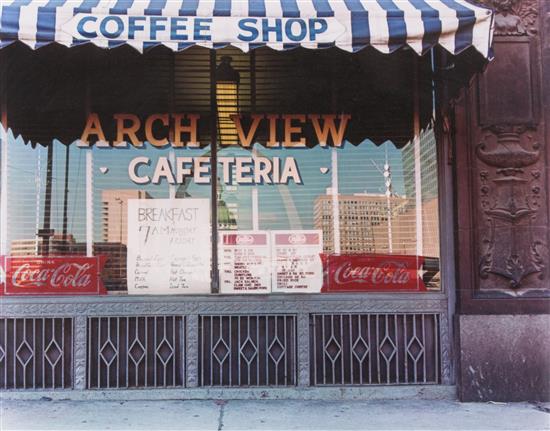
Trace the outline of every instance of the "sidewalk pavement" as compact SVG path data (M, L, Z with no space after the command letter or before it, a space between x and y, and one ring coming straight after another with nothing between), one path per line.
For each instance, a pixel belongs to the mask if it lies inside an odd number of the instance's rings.
M332 401L266 400L262 401L231 400L225 401L184 400L158 401L31 401L1 400L0 430L149 430L309 430L537 430L550 430L550 404L512 403L462 403L444 400Z

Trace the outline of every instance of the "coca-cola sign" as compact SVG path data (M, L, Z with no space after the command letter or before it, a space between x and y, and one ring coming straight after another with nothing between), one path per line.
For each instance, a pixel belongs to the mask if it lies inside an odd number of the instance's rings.
M369 254L361 255L322 255L324 271L324 283L322 292L379 291L426 291L426 287L423 281L419 276L419 271L424 261L423 257L417 256Z
M82 295L107 294L100 275L106 260L106 256L96 256L92 257L80 256L74 256L44 257L40 256L24 257L18 257L2 256L0 260L0 265L3 271L3 277L0 295Z

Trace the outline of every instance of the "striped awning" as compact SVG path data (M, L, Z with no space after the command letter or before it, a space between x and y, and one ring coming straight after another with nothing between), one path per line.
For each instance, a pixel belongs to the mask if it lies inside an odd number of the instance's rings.
M140 51L158 45L164 45L173 50L181 50L194 45L217 49L231 44L245 51L262 46L268 46L278 51L300 46L315 49L335 46L352 53L369 46L387 54L407 45L420 55L438 44L454 55L472 46L485 58L489 58L492 37L493 15L491 10L474 5L467 0L147 0L0 0L0 49L18 40L34 49L56 42L69 47L90 42L100 47L111 48L127 44Z

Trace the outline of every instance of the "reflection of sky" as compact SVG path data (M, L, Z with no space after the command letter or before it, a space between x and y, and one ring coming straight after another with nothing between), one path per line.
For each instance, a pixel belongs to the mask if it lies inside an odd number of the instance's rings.
M331 186L331 148L316 147L311 149L270 149L257 145L258 154L267 157L294 157L304 184L272 185L222 185L222 199L233 208L238 208L238 227L249 230L252 226L252 190L257 186L260 214L259 229L313 228L313 212L315 199ZM71 145L70 152L68 218L68 232L73 234L78 241L85 241L85 225L86 151L93 151L94 217L94 238L99 241L101 233L101 190L119 189L145 190L154 198L166 198L170 196L170 187L164 179L159 185L137 185L130 180L128 174L128 164L136 156L148 156L151 160L151 167L141 168L140 173L152 176L157 157L170 157L172 151L175 157L195 157L208 155L208 149L170 148L153 148L146 143L144 148L102 148L84 149ZM34 148L9 134L8 175L9 192L8 197L8 245L12 239L32 239L42 224L46 177L47 149L41 146ZM367 140L358 147L348 144L336 150L338 155L340 193L384 193L384 177L373 164L383 169L386 153L391 166L394 192L403 196L404 192L401 152L390 143L378 146ZM58 234L62 231L65 173L65 146L54 140L54 154L52 200L52 226ZM193 197L209 197L210 186L191 183L186 191ZM252 152L237 146L219 149L219 156L250 156ZM325 174L321 172L320 168L329 168ZM104 174L100 168L108 168Z
M312 229L314 204L317 197L326 193L326 189L331 187L331 158L332 148L317 146L313 148L291 149L293 148L269 149L257 144L256 150L260 156L284 158L293 156L299 169L302 183L298 185L291 181L288 185L257 185L260 214L259 229ZM393 144L389 143L377 146L368 140L359 146L348 144L336 150L338 156L339 184L340 193L346 194L359 193L385 193L384 176L378 170L384 168L386 153L392 170L393 191L403 196L404 192L401 152ZM234 191L224 191L223 198L227 203L236 202L239 209L239 229L252 229L251 206L252 185L237 185ZM251 152L239 147L229 147L221 150L218 155L230 157L250 156ZM321 172L321 168L328 168L325 174Z
M43 226L44 205L47 167L47 148L38 145L33 149L31 145L25 145L21 138L15 139L9 132L8 137L8 245L12 239L34 239L37 230ZM85 220L84 216L85 202L85 154L72 146L69 151L69 188L67 212L68 232L82 239L85 235ZM66 146L54 140L52 183L51 226L57 234L62 232L64 200Z

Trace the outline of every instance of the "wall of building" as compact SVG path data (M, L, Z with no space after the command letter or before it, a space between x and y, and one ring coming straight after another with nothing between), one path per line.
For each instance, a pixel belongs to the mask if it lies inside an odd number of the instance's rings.
M549 209L550 111L550 81L542 78L550 74L550 3L543 0L486 0L496 11L494 48L495 58L461 95L450 115L454 122L456 200L457 312L456 320L459 369L459 397L465 401L487 401L550 400L548 332L550 307Z
M473 401L514 401L537 400L550 392L550 328L550 315L463 315L459 317L460 335L460 354L461 362L459 372L461 377L460 394L461 399Z

